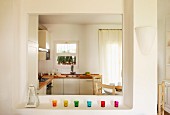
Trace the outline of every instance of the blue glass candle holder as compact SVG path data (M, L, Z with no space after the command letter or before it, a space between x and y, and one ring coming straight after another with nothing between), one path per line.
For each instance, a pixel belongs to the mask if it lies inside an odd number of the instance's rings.
M92 101L87 101L87 107L91 107L92 105Z

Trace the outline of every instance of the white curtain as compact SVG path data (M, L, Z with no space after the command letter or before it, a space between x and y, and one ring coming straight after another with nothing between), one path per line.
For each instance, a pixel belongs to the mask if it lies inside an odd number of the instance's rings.
M99 49L100 67L100 73L101 73L103 78L102 80L104 84L116 83L115 84L116 86L118 82L120 82L122 83L122 49L122 30L110 29L108 30L99 30Z

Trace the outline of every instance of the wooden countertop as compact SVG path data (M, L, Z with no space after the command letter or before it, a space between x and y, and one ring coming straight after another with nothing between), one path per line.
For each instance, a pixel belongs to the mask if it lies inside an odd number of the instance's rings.
M38 90L39 90L43 87L49 83L53 80L53 77L51 76L43 76L43 78L50 78L44 82L39 82L39 86Z
M54 79L92 79L94 75L99 75L97 74L86 75L80 74L76 74L76 77L71 77L73 75L68 74L62 74L58 76L49 75L45 75L41 78L50 78L44 82L39 82L39 86L38 90L39 90L43 87L49 83ZM69 77L68 78L69 75L71 76Z

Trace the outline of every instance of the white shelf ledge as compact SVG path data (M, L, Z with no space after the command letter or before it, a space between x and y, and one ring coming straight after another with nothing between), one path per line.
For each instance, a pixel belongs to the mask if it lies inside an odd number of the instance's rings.
M29 111L52 110L56 110L54 111L61 110L128 110L133 109L130 107L125 105L123 101L123 96L118 95L114 95L98 96L90 95L92 96L84 95L80 95L82 96L76 95L49 95L45 96L39 96L40 105L36 108L25 108L25 104L23 103L19 104L17 108L17 111ZM51 99L56 99L57 101L57 107L52 107ZM87 107L87 100L91 100L92 102L92 107ZM79 107L74 107L74 101L77 100L79 101ZM64 107L64 101L65 99L68 100L68 107ZM118 101L119 103L119 107L114 107L114 101ZM105 101L105 107L101 107L101 101Z
M92 107L87 107L87 105L85 104L83 104L78 107L74 107L74 105L70 105L67 107L62 106L64 105L57 105L57 107L51 107L53 106L49 103L42 103L36 108L26 108L25 109L24 104L20 104L17 108L17 110L21 110L24 111L22 110L28 111L32 111L32 110L36 111L41 110L127 110L131 109L131 108L125 105L121 105L118 107L114 107L114 105L112 104L108 104L104 107L100 107L100 103L99 105L92 105Z

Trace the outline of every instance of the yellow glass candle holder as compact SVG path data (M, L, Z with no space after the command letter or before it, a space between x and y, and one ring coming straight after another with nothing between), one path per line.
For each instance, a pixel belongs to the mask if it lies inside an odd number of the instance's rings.
M68 100L64 100L64 107L68 107Z

